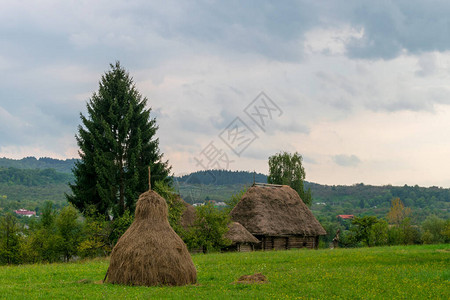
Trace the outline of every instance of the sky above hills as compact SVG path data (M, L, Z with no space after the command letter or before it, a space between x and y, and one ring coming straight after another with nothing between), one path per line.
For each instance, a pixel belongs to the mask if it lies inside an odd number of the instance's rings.
M19 158L27 156L63 158L78 157L75 136L81 113L86 113L86 102L97 89L100 77L117 59L131 73L139 91L146 97L159 126L157 134L164 157L169 160L176 175L214 167L268 173L268 156L281 151L298 152L303 155L307 180L325 184L411 184L450 187L450 20L450 3L445 1L107 1L0 1L0 157Z

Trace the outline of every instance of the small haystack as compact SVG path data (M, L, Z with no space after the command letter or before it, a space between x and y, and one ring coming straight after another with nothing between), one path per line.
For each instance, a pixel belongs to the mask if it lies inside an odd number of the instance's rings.
M185 202L180 196L176 197L176 201L178 201L182 203L184 207L184 210L181 216L181 220L180 221L181 225L184 229L188 229L188 228L193 226L195 221L196 216L196 212L195 207Z
M229 229L225 236L228 239L232 241L231 245L224 250L227 251L231 251L248 252L254 250L254 245L261 242L255 237L246 229L239 222L233 222L228 225Z
M168 222L168 211L166 201L154 191L149 190L141 195L136 205L135 220L119 240L112 251L108 273L108 282L118 284L151 286L160 285L179 285L194 284L196 280L196 270L186 246L179 236L173 231Z
M249 188L242 198L237 204L230 214L232 220L240 223L252 234L261 241L260 247L264 250L300 248L317 248L319 235L326 235L326 232L309 209L303 202L296 191L288 186L254 186Z

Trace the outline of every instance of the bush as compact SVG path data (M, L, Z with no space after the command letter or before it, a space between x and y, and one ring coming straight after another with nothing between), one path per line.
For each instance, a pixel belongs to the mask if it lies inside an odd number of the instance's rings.
M78 247L81 241L82 235L82 224L78 220L78 211L72 206L70 205L63 208L56 218L56 222L57 234L60 238L60 242L58 246L58 249L63 256L65 261L69 261L72 257L78 255Z
M422 229L427 235L426 234L427 243L444 243L449 241L449 240L445 233L447 222L444 220L436 216L432 215L433 216L428 216L422 224ZM424 237L421 238L424 239Z
M204 205L197 207L197 216L194 225L188 233L187 233L185 241L189 249L202 248L204 253L213 251L217 251L231 244L231 242L223 237L228 230L229 216L225 212L217 210L211 202Z

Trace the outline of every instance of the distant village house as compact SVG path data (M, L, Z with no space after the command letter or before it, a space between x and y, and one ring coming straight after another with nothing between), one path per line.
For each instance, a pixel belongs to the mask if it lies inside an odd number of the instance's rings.
M337 216L339 220L352 220L354 217L354 215L339 215Z
M36 212L35 211L31 211L24 209L19 209L14 211L17 215L29 217L36 216Z

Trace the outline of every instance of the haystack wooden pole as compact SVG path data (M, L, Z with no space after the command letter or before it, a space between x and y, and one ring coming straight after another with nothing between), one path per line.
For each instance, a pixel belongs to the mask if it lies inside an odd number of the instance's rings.
M151 190L151 169L149 165L148 167L148 178L149 190Z
M108 275L109 267L108 265L108 268L106 272L105 276L103 280L103 283L105 283Z

